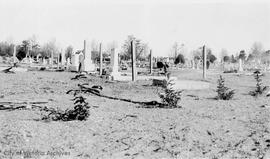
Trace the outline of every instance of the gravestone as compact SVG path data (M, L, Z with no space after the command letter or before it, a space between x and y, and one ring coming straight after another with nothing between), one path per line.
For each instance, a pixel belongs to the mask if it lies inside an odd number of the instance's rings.
M112 70L111 75L114 81L115 80L116 80L121 76L119 72L118 71L118 66L119 68L118 61L118 50L116 48L112 48L114 49L111 49L111 57L110 62Z
M42 63L43 65L47 65L47 62L45 58L42 58Z
M51 57L49 61L49 64L52 65L53 65L53 63L54 55L52 51L51 53Z
M90 72L96 71L95 70L95 66L92 61L91 56L91 47L88 43L87 45L87 41L85 39L84 42L84 51L83 49L84 57L84 64L83 71Z
M49 60L49 64L52 65L53 65L53 59L51 57Z
M132 59L131 57L132 67L132 81L136 81L137 76L136 65L136 54L135 41L131 41L131 53Z
M152 74L153 67L153 63L152 50L150 50L150 74Z
M13 52L13 63L14 63L18 62L16 60L16 45L14 45Z
M72 71L76 71L77 72L79 68L79 56L81 55L76 53L72 55L71 59L71 63L70 70Z
M99 57L100 61L99 74L101 77L103 70L102 72L103 68L102 65L103 67L103 62L102 49L102 44L100 43L99 51L99 55L100 59Z
M39 64L40 63L40 59L39 61L40 57L40 54L38 54L36 58L36 60Z
M239 59L239 66L238 70L239 72L243 71L242 63L242 59Z
M206 79L206 72L207 64L206 66L207 61L206 52L206 48L204 44L203 49L203 79Z
M66 62L65 53L63 50L61 53L61 65L64 66Z
M67 60L66 64L68 67L71 63L70 57L68 57Z
M61 56L60 52L57 57L57 68L59 68Z
M194 60L191 60L191 63L192 69L196 69L195 68Z
M78 70L76 70L80 72L84 71L84 60L85 58L83 53L80 53L79 56L79 61Z

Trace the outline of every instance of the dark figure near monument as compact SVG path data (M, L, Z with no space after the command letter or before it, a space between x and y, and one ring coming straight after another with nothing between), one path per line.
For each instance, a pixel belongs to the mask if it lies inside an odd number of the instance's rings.
M163 64L164 73L166 74L167 72L167 68L169 68L168 64L165 62L164 66Z
M159 68L161 72L162 68L163 69L165 74L167 73L167 69L170 67L168 65L165 61L165 63L158 61L157 64L157 68Z
M158 61L157 64L157 68L161 69L165 66L164 65L162 62Z

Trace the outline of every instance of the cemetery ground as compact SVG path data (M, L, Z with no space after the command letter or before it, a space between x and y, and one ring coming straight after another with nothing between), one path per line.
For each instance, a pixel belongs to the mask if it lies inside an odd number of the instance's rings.
M242 74L222 74L225 79L225 84L236 91L234 98L227 101L215 100L217 83L221 71L209 70L207 76L207 80L210 84L210 89L198 90L185 90L180 101L181 108L170 109L154 108L143 108L136 104L104 98L89 94L83 95L91 107L89 118L85 121L52 121L48 122L40 120L42 115L40 111L33 109L14 110L12 111L0 110L0 158L47 158L175 158L261 158L259 157L270 158L270 97L262 97L254 98L247 93L255 89L255 81L253 76ZM73 107L72 95L65 93L71 89L76 89L78 84L88 82L90 86L99 85L103 86L102 94L137 101L146 101L159 100L158 93L162 88L151 86L152 82L148 80L133 82L122 82L110 81L93 76L87 74L87 79L71 80L76 74L68 72L53 72L32 71L28 72L17 72L13 74L0 73L0 101L12 101L47 102L44 106L64 109ZM201 70L172 70L173 75L179 79L200 81L202 77ZM270 85L270 74L266 73L263 79L264 85ZM25 150L19 154L15 153Z

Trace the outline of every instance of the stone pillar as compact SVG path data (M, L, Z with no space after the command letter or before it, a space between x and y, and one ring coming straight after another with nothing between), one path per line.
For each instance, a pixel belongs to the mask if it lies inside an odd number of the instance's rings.
M206 52L206 48L204 44L203 49L203 79L206 79L206 65L207 61Z
M65 54L65 52L63 51L61 51L61 65L64 66L66 61Z
M100 43L99 51L100 61L99 74L101 77L103 70L102 72L103 68L102 66L103 64L102 48L102 44Z
M194 60L191 60L191 63L192 69L195 69L195 64Z
M39 64L40 63L39 56L40 58L40 54L38 54L36 58L36 60Z
M239 59L239 66L238 70L239 72L243 71L242 63L242 59Z
M46 59L44 58L42 58L42 64L44 65L48 64L46 62Z
M70 64L70 60L71 62L70 57L68 57L67 60L67 66L71 65Z
M131 57L132 67L132 81L136 81L137 72L136 71L136 55L135 42L133 41L131 41L131 53L132 59Z
M14 45L13 52L13 63L14 63L18 62L16 60L16 45Z
M57 57L57 67L58 69L60 64L60 60L61 58L60 59L61 55L60 52Z
M50 65L54 65L53 64L54 55L53 52L51 52Z
M150 62L149 60L150 64L150 74L152 74L153 67L153 63L152 50L150 50Z
M84 57L84 66L83 70L87 72L91 72L95 71L95 66L92 61L91 56L91 47L88 43L87 45L87 41L85 39L84 42L84 51L83 49Z
M120 77L120 73L118 72L119 62L118 50L115 49L117 48L115 48L111 49L111 51L110 63L112 70L111 75L114 81L115 79L116 81L117 77Z

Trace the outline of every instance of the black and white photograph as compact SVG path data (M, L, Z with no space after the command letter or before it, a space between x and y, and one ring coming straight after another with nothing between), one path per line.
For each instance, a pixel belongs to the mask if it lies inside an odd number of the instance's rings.
M270 0L265 0L0 0L0 159L270 159Z

